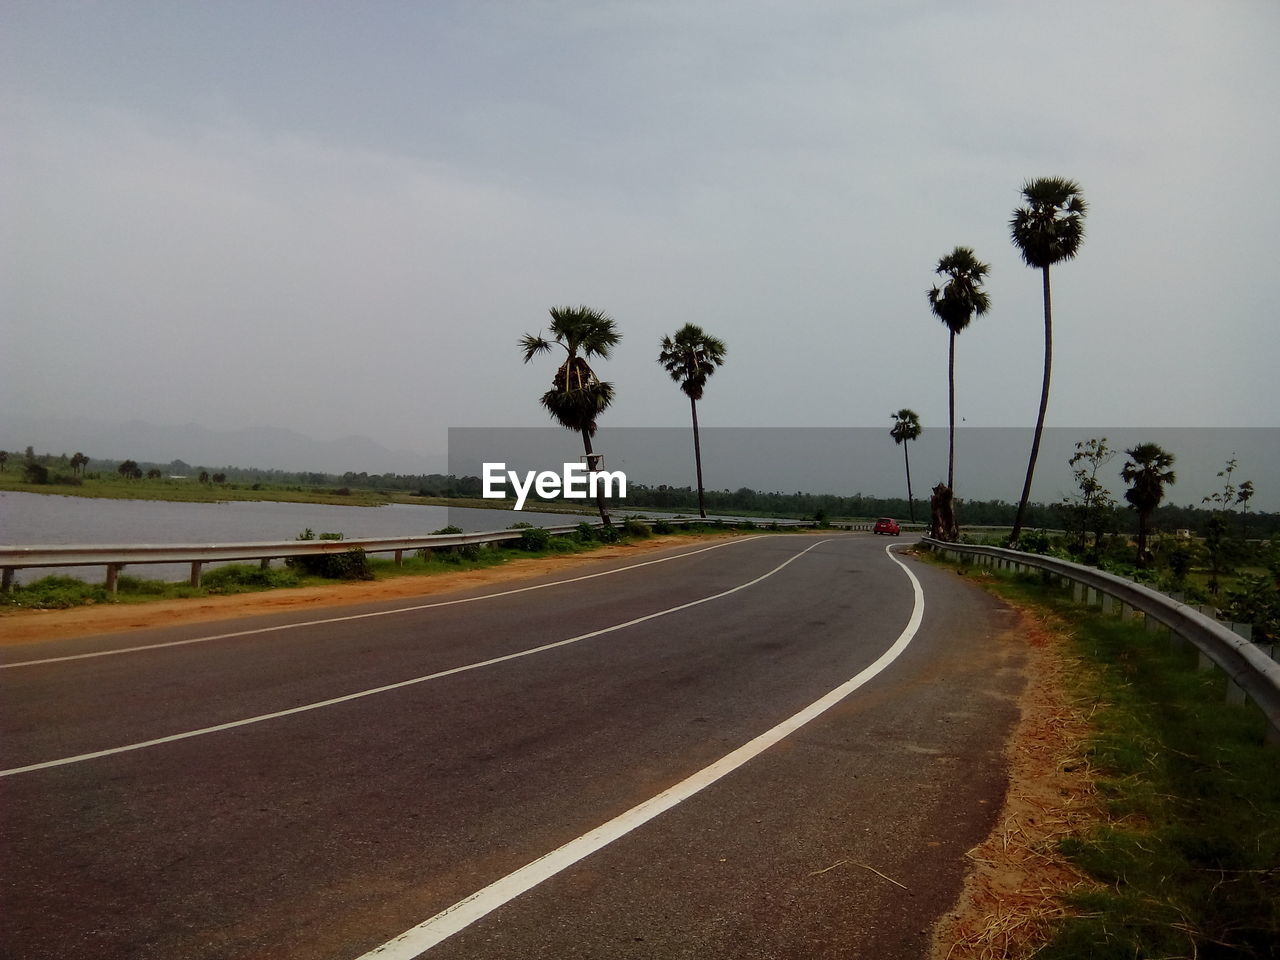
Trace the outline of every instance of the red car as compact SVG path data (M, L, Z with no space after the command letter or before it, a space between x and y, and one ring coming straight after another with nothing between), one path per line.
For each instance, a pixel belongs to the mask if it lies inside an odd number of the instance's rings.
M895 536L900 535L900 526L897 521L891 518L880 518L876 522L873 528L873 533L878 534L893 535Z

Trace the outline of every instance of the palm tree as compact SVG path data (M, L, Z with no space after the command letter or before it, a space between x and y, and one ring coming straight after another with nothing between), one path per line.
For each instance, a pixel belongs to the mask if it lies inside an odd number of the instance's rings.
M693 429L696 472L700 517L706 519L697 409L696 402L702 398L706 381L724 361L726 346L723 341L706 333L698 325L687 323L672 336L663 336L658 361L690 399Z
M1019 538L1039 451L1049 394L1052 363L1052 319L1050 273L1050 265L1075 257L1084 238L1084 223L1087 207L1079 185L1070 179L1047 177L1025 182L1021 191L1026 205L1015 210L1009 224L1012 242L1018 247L1026 265L1042 270L1045 346L1041 398L1024 485L1010 538L1011 544Z
M1254 495L1254 484L1250 481L1243 481L1238 488L1237 501L1242 507L1241 517L1242 537L1247 539L1247 516L1248 502Z
M539 335L524 335L519 342L525 364L539 353L550 351L554 342L566 351L566 358L554 376L552 386L541 398L541 403L555 420L566 428L582 434L588 471L595 471L600 457L594 453L591 440L597 429L597 418L613 400L613 384L599 380L586 360L591 357L607 358L610 351L621 339L613 319L602 312L584 306L551 308L550 341ZM604 501L603 492L599 492L597 501L602 521L608 527L611 523Z
M954 490L955 385L954 373L955 337L968 326L974 316L983 316L990 307L990 296L981 289L981 284L989 270L989 265L979 261L971 248L959 246L938 261L934 272L947 278L941 290L936 285L928 293L931 310L950 330L949 374L949 447L947 488Z
M914 504L912 492L907 442L917 439L920 435L922 430L918 415L910 409L904 408L891 415L895 421L890 433L896 444L903 445L906 473L910 521L914 523Z
M1175 474L1170 468L1176 458L1154 443L1143 443L1125 451L1129 459L1122 468L1121 478L1131 486L1125 493L1125 498L1139 514L1138 546L1138 566L1145 566L1147 561L1147 520L1163 498L1165 484L1172 485L1176 479Z

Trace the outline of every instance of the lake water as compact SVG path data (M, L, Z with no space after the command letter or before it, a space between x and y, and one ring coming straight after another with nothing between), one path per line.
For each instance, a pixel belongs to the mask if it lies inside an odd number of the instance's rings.
M548 526L566 524L589 518L570 515L406 504L362 507L264 501L205 503L87 498L0 491L0 543L13 546L69 544L212 544L292 540L308 527L316 533L342 533L344 538L418 536L453 524L470 533L505 529L519 521ZM150 579L184 580L189 572L186 565L147 564L130 567L128 573ZM54 573L98 581L104 573L101 566L49 570L26 569L17 575L20 583Z

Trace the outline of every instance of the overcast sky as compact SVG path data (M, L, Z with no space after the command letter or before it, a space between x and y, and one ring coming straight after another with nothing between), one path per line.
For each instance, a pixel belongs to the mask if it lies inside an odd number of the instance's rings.
M9 413L198 423L224 430L265 423L328 439L359 433L398 450L443 452L448 426L537 427L549 422L537 402L558 361L519 362L517 337L544 327L549 306L584 303L613 315L624 339L599 372L618 392L603 425L682 426L689 404L655 362L661 336L692 320L728 342L728 361L710 382L699 416L706 426L879 426L907 405L930 427L946 424L947 334L925 302L937 259L962 243L990 264L991 311L958 338L958 414L968 426L1026 426L1035 422L1043 349L1040 282L1009 243L1007 223L1026 178L1056 174L1078 180L1091 207L1079 258L1054 269L1055 371L1047 423L1058 426L1280 426L1280 337L1275 294L1280 156L1280 3L1259 2L1022 2L651 0L464 2L8 2L0 10L1 404Z

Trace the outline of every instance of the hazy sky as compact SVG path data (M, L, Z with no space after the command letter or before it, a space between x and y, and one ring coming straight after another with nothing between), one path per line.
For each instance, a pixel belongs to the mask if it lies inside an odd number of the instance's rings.
M930 427L946 424L947 335L925 303L937 258L963 243L989 263L992 309L958 339L958 412L969 426L1024 426L1035 422L1043 347L1039 274L1023 266L1006 230L1025 178L1055 174L1078 180L1091 206L1081 256L1054 269L1055 369L1048 423L1059 426L1280 426L1280 337L1275 296L1280 156L1280 3L1259 2L1001 2L638 0L467 2L6 2L0 10L0 317L0 405L10 413L200 423L219 430L269 423L325 439L360 433L398 450L443 451L447 426L544 426L538 401L558 361L519 362L517 337L543 328L551 305L584 303L612 314L624 339L599 371L618 391L607 425L683 426L689 405L655 362L661 336L692 320L728 342L728 363L710 382L699 416L707 426L882 426L898 407L912 406Z

